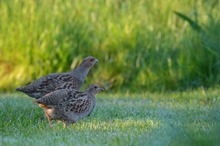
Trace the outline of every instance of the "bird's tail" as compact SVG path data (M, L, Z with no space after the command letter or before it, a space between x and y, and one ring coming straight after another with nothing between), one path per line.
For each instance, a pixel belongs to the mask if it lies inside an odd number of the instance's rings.
M33 103L35 103L39 105L39 107L44 108L50 108L48 106L42 103L38 100L34 100Z
M23 87L20 87L16 88L16 91L23 91L25 89Z
M16 88L16 91L20 91L25 93L29 91L28 90L26 87L20 87Z

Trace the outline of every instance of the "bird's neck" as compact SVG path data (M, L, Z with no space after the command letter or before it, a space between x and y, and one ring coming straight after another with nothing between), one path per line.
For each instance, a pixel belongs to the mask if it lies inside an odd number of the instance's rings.
M82 64L80 65L75 69L72 71L74 75L81 79L83 82L88 73L90 69L90 68L85 65Z
M95 96L96 92L93 90L87 88L86 91L87 93L93 96Z
M88 97L89 101L90 100L94 103L96 103L96 100L95 93L91 92L87 92L87 95L90 95L86 97Z

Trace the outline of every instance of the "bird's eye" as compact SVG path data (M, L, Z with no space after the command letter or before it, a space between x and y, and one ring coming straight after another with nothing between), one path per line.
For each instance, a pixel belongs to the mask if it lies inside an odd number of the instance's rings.
M90 62L93 62L93 59L90 59Z
M97 89L97 86L93 87L96 89Z

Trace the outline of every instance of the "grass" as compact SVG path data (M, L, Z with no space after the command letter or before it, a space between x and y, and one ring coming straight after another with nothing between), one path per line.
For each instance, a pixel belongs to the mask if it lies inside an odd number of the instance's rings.
M180 90L197 87L211 87L220 84L220 58L219 54L220 38L220 17L219 12L220 2L217 0L210 1L198 0L156 0L152 1L148 0L141 0L137 1L133 0L119 0L115 1L107 0L90 0L86 1L76 0L37 0L39 1L32 0L28 1L24 0L0 0L0 78L0 91L11 91L16 87L27 83L44 75L54 72L62 72L72 70L85 57L89 55L95 56L100 60L98 66L92 70L87 80L87 84L96 83L102 84L106 89L118 91L122 89L137 90L131 87L136 87L153 91Z
M64 130L62 124L55 124L54 128L50 129L47 121L39 120L44 112L32 103L32 99L22 94L0 94L1 145L139 145L219 145L220 125L219 105L220 65L220 17L219 12L220 2L216 0L211 1L197 0L151 0L129 0L125 1L121 0L114 1L106 0L89 0L85 1L77 0L37 0L0 0L0 91L12 91L17 87L25 84L44 75L54 72L66 72L76 67L84 57L91 55L99 59L98 65L93 68L86 79L86 85L93 83L102 85L109 93L99 95L96 109L91 116ZM160 91L163 93L147 93L147 91ZM115 94L115 91L126 93ZM199 88L192 92L191 88ZM206 90L206 87L216 88ZM171 93L168 91L177 91Z
M220 138L220 113L219 108L220 104L220 90L216 89L208 90L200 89L195 91L163 93L117 94L99 94L97 97L97 105L91 116L79 121L75 124L64 130L63 125L55 122L53 129L49 129L49 123L45 120L39 120L43 114L43 112L38 106L32 103L32 99L22 94L0 94L0 104L1 110L0 114L1 124L1 145L76 145L147 145L154 146L161 145L165 146L180 145L216 146L220 144L219 140Z

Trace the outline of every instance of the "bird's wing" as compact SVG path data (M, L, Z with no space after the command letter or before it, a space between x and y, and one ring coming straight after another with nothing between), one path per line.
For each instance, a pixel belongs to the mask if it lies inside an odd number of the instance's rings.
M45 76L41 78L30 84L30 85L34 86L36 91L46 91L44 92L50 91L54 91L54 89L58 87L64 83L67 82L71 81L75 78L69 74L65 73L57 73L55 74L51 74L47 76Z
M65 86L68 89L77 89L81 88L82 84L83 84L80 80L68 73L53 73L55 74L50 74L46 76L44 76L39 79L34 81L30 84L24 87L18 88L17 90L21 91L27 94L32 97L37 98L39 98L55 90L64 89L65 89Z
M70 89L79 90L83 84L84 83L75 77L72 77L72 81L64 82L59 85L56 89L56 90L63 89Z
M50 107L59 106L64 102L69 100L75 96L79 91L77 91L66 89L59 89L61 90L57 90L47 94L44 96L34 101L35 103L44 105Z
M90 95L80 92L82 93L78 93L75 97L76 98L72 98L62 103L64 104L60 105L63 106L65 110L65 112L73 112L77 114L84 113L82 112L88 111L91 105L91 100L89 100L89 97Z

